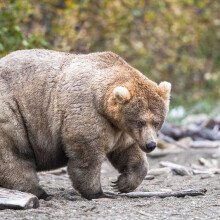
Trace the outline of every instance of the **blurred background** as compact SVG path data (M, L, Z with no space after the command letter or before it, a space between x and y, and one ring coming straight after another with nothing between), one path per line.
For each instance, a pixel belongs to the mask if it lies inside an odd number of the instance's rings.
M36 48L44 48L75 53L85 53L110 50L122 56L127 62L158 83L163 80L170 81L173 86L171 102L171 111L170 120L181 118L193 113L210 113L219 106L220 100L220 0L165 0L161 1L155 0L78 0L0 0L0 58L14 50Z

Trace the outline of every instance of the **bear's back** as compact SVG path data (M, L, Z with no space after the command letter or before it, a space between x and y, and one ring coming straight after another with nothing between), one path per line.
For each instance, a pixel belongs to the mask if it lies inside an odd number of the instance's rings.
M1 59L0 60L0 77L7 79L10 83L10 80L14 81L23 77L25 78L35 74L45 74L49 72L53 72L53 70L60 70L65 59L69 54L61 52L57 52L49 50L39 49L33 49L29 50L20 50L13 52Z

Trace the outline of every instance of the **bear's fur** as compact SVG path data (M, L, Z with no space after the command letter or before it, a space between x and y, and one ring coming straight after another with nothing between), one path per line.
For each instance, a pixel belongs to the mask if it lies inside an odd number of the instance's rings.
M39 49L15 51L0 60L0 183L2 187L33 193L40 198L46 198L47 194L38 183L37 171L53 169L67 165L69 174L74 188L80 192L82 196L88 199L104 197L100 182L100 171L103 160L107 157L113 165L121 174L113 186L121 192L129 192L135 189L142 181L147 173L146 152L153 150L151 143L155 143L157 132L160 128L168 111L170 92L170 83L164 82L158 85L133 68L117 55L111 52L93 53L86 55L78 55Z

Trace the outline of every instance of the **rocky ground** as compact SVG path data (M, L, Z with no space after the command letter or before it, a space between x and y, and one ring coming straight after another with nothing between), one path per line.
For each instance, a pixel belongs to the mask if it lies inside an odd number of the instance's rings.
M207 193L203 196L197 196L193 197L187 196L183 198L170 197L168 198L139 198L135 199L118 197L110 200L92 201L88 201L82 198L72 189L68 174L65 173L57 175L49 173L40 173L41 184L49 193L53 195L53 199L49 201L40 200L40 206L38 209L20 210L4 210L0 211L0 219L59 219L147 219L220 219L220 175L206 174L184 176L174 175L171 173L167 173L157 176L151 180L145 180L136 191L166 191L193 188L207 188ZM151 168L158 168L160 161L170 161L190 167L192 163L197 164L200 157L203 157L209 160L215 155L218 155L219 149L205 150L191 150L193 149L182 152L169 152L160 156L148 156L148 160ZM103 164L102 175L102 183L104 191L111 191L110 182L116 179L117 173L107 162ZM220 160L217 156L216 161Z

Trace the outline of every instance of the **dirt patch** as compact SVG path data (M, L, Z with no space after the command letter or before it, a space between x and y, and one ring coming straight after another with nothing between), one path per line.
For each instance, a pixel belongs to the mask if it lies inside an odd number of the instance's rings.
M140 187L135 191L158 191L177 190L191 188L206 188L208 193L204 196L177 198L173 197L165 198L140 198L136 199L126 198L120 198L104 201L89 201L82 198L72 189L70 181L67 174L57 175L51 174L39 173L41 184L45 190L54 196L52 200L48 201L40 200L40 208L36 209L22 210L4 210L0 211L0 219L87 219L161 219L220 219L220 175L209 176L203 175L183 176L171 175L173 174L159 176L152 180L144 180ZM179 164L190 165L190 163L196 163L199 157L202 156L209 158L215 152L194 150L180 153L169 154L163 157L151 158L148 159L151 168L155 168L159 166L160 161L167 161L178 162ZM102 171L102 183L104 191L111 191L110 182L116 179L117 173L108 163L104 163Z

